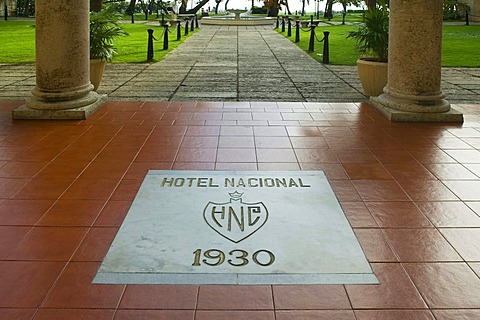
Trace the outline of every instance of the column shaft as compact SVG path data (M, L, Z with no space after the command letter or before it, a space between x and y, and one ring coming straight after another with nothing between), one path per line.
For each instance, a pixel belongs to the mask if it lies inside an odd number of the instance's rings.
M93 86L90 82L89 69L89 0L36 0L36 18L35 22L36 42L36 85L32 92L32 96L26 101L26 105L13 112L13 118L50 118L65 119L83 117L87 116L98 108L105 97L101 97L93 91ZM74 111L81 108L80 112Z
M480 0L471 0L470 3L470 21L475 22L480 22Z
M385 92L392 98L402 99L404 103L399 103L395 109L420 112L440 112L449 110L449 104L444 101L441 89L441 59L442 23L443 19L442 0L397 0L391 2L390 13L389 62L388 82Z
M420 114L434 114L450 112L450 104L445 100L441 88L441 57L443 13L442 0L390 0L388 82L383 94L376 98L372 98L373 103L395 111L401 111L409 114L403 121L438 121L439 117L435 115L426 116Z

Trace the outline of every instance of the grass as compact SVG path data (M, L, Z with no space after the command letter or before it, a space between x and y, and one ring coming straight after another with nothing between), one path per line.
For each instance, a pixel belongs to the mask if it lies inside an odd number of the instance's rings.
M22 63L35 62L35 37L34 20L30 21L0 21L0 63Z
M466 26L462 25L448 25L443 28L443 42L442 65L446 67L480 67L480 60L477 55L480 50L480 25L474 25ZM35 30L33 21L0 21L0 63L31 63L35 61ZM118 54L113 60L114 63L141 63L146 61L147 41L147 29L154 29L154 35L157 39L161 37L164 28L156 25L152 26L144 24L139 18L135 24L127 23L123 25L130 36L122 38L117 42ZM335 25L317 28L318 37L323 38L323 30L330 31L329 41L330 53L330 63L337 65L354 65L359 55L355 48L355 41L346 38L346 34L356 26L350 25ZM175 48L186 38L182 29L182 40L176 41L176 30L172 28L169 38L169 47L167 51L162 50L163 40L154 42L155 54L155 61L161 60L166 54ZM322 60L323 43L315 42L315 51L310 55L321 62ZM309 37L309 32L301 32L301 41L298 45L304 50L308 51ZM292 42L295 38L295 29L292 27ZM350 16L347 16L347 21L352 21ZM341 15L333 18L341 19Z
M480 50L480 25L472 25L468 26L464 25L458 26L444 26L443 33L442 64L444 67L455 67L459 66L466 67L480 67L480 58L479 54Z
M177 37L176 28L169 28L169 50L163 50L163 36L164 28L159 25L155 26L136 23L134 24L123 24L124 29L129 35L118 40L117 45L117 49L118 55L114 57L113 62L118 63L124 62L135 63L145 62L147 53L147 44L148 36L147 29L153 29L154 31L153 36L160 41L154 41L154 61L160 61L168 53L174 49L184 41L188 37L194 33L190 32L186 37L184 34L184 23L182 23L181 37L180 41L176 41Z
M323 31L330 31L329 38L330 64L341 65L355 65L358 57L358 53L355 48L355 43L349 39L345 39L348 31L353 30L354 27L350 25L341 25L337 26L320 27L315 30L319 41L323 38ZM309 45L310 33L309 28L304 28L300 30L300 42L296 43L303 51L308 52ZM323 42L318 42L316 38L314 45L314 52L309 52L309 54L315 59L321 62L323 58L322 54L323 50ZM289 38L293 43L295 39L295 28L292 27L292 36ZM283 35L287 36L287 30Z
M163 40L162 35L164 28L159 25L147 25L139 21L133 24L127 23L122 25L129 36L120 38L116 43L118 55L113 58L113 63L139 63L146 62L147 54L147 46L148 36L147 29L153 29L155 38L161 41L154 41L154 61L159 61L168 53L174 49L188 37L194 33L189 32L188 36L184 36L184 24L182 24L182 37L180 41L177 41L176 28L170 28L169 39L169 50L163 50ZM0 21L0 59L0 63L30 63L35 62L35 35L34 20L30 21Z
M480 25L474 25L467 26L461 25L448 25L443 27L442 66L447 67L480 67L480 61L478 54L480 51ZM350 30L354 30L355 25L334 25L326 27L320 27L316 29L317 37L322 40L324 31L330 31L329 38L330 64L339 65L356 65L359 54L356 50L356 45L354 39L347 39L346 36ZM303 50L308 52L310 34L311 33L300 31L300 42L296 44ZM318 61L322 61L323 57L321 54L323 50L323 43L315 41L314 48L315 52L309 52L312 57ZM293 43L295 39L295 29L292 27L292 36L289 38ZM287 32L283 33L286 37ZM278 29L279 33L282 30Z

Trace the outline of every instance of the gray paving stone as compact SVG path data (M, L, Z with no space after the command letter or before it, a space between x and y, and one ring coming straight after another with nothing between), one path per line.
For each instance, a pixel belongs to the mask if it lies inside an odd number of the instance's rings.
M212 26L204 26L160 62L139 64L108 64L99 92L109 94L113 99L126 100L136 100L147 99L163 101L167 100L244 101L293 101L326 102L360 102L368 100L362 93L355 66L324 65L314 60L283 35L273 30L271 26L246 27ZM480 68L442 68L442 89L450 103L480 103ZM0 63L0 99L15 99L22 100L30 96L35 84L35 64L10 64Z

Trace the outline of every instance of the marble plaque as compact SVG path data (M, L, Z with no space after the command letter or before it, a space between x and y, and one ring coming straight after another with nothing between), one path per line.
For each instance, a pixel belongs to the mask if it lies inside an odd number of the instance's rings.
M331 284L378 283L362 250L323 172L317 171L262 172L253 171L150 171L146 176L135 199L94 280L95 283L183 284Z

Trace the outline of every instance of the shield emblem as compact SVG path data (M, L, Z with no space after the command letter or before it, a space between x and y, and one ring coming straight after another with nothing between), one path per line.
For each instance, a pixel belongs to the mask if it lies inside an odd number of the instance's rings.
M223 237L235 243L238 243L251 236L265 224L268 218L268 211L263 202L247 203L242 200L243 193L238 193L237 191L233 193L229 193L230 197L230 201L223 203L209 202L206 206L203 212L204 218L207 224L215 231Z

